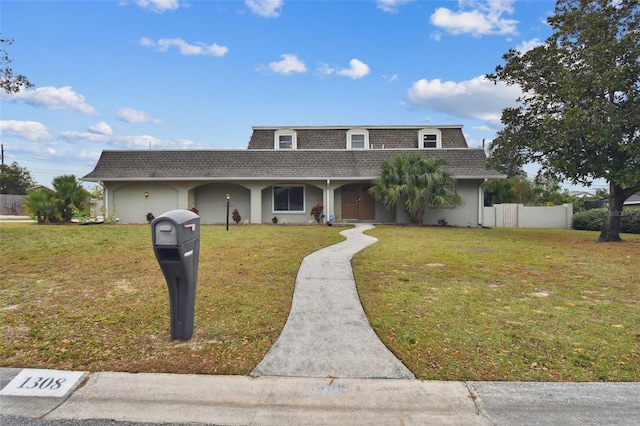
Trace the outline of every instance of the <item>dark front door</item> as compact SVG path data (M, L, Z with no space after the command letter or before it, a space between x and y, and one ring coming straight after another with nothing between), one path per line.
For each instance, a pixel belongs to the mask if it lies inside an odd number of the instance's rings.
M375 220L375 199L369 194L368 190L371 186L367 185L347 185L342 188L342 215L343 219L368 220Z

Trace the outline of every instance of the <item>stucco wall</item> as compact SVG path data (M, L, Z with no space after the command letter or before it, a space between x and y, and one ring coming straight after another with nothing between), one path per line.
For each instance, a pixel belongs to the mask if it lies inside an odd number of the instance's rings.
M314 218L309 214L313 206L319 203L323 203L323 190L311 184L304 184L304 190L305 212L301 213L273 212L273 187L272 185L262 190L262 223L270 223L273 217L278 217L278 223L288 223L292 224L297 223L308 223ZM295 183L285 183L288 185ZM323 213L326 215L326 211Z
M125 183L110 190L107 201L109 206L109 214L113 213L113 206L116 206L115 215L121 223L147 223L146 218L147 213L151 213L156 217L167 211L182 208L186 208L186 202L184 206L180 206L179 189L170 185L159 183ZM144 195L148 192L148 198Z
M193 190L195 207L197 208L200 219L202 224L226 223L227 217L227 204L226 195L228 194L230 198L229 203L229 221L233 224L232 213L236 208L241 217L241 221L250 220L250 190L242 186L229 183L214 183L200 186Z
M478 188L485 181L481 180L459 180L456 184L456 192L462 197L464 205L456 208L430 209L425 210L424 224L433 225L439 225L439 220L445 220L449 226L464 227L478 227L478 210L480 205L478 196L480 196Z

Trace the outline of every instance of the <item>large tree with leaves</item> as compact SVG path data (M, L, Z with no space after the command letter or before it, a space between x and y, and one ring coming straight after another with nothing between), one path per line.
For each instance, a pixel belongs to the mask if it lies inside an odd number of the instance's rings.
M383 164L380 174L369 191L389 209L399 205L403 207L412 221L418 224L422 224L427 206L432 206L436 208L454 207L462 204L462 198L454 191L455 180L445 169L446 162L441 159L424 159L419 154L411 155L403 153Z
M28 80L26 76L19 74L14 74L13 70L8 66L12 61L8 55L7 51L1 46L4 45L9 45L13 44L13 39L9 39L0 37L0 88L3 89L7 93L16 93L25 88L30 88L34 85Z
M630 196L640 190L640 9L638 0L558 0L554 15L547 19L554 32L542 45L524 53L512 49L503 56L505 64L497 67L494 73L487 76L491 80L519 86L524 90L517 106L503 110L502 120L505 125L490 146L490 165L517 166L537 161L540 165L542 174L564 178L574 183L589 184L595 179L602 178L609 182L609 213L599 237L600 241L619 241L620 219L624 201Z
M34 186L34 182L28 169L21 167L15 162L10 165L0 165L0 194L7 194L22 195L27 194L28 190Z

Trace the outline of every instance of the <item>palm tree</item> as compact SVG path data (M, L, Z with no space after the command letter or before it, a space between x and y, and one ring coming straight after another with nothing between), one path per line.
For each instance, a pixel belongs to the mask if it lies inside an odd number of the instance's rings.
M79 184L74 175L65 175L54 178L53 185L56 190L55 201L58 211L61 215L64 221L70 221L75 210L81 209L89 196L88 191Z
M442 159L423 159L419 154L411 155L403 153L382 165L380 175L369 191L376 199L381 200L384 206L391 210L397 205L402 205L412 221L422 226L425 211L427 206L436 208L455 207L463 204L462 198L454 190L455 180L444 168L446 162Z
M38 223L44 223L52 221L55 221L55 208L52 199L53 192L48 189L42 188L29 193L23 205L25 212L32 217L36 219Z

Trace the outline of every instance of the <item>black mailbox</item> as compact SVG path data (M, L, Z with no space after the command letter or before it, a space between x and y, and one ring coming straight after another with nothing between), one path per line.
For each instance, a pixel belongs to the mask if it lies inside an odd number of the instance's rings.
M171 338L187 340L192 337L194 322L196 286L198 269L200 242L200 217L190 210L172 210L161 215L152 222L152 236L154 251L164 275L168 286L170 302L171 320Z

